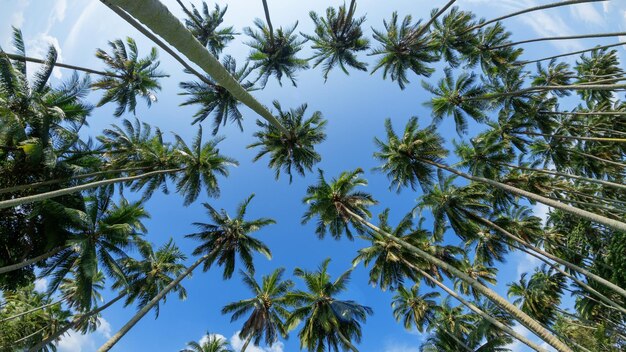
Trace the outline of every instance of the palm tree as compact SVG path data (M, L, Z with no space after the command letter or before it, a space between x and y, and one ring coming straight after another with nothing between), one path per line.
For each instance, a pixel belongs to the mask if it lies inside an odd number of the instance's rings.
M361 26L365 20L365 16L355 19L353 16L356 9L356 1L352 0L348 11L345 5L339 6L338 10L332 7L327 8L325 18L312 11L309 14L315 25L315 35L300 34L305 38L313 42L312 48L316 53L308 60L315 60L313 66L314 68L323 63L323 76L326 81L331 69L338 65L344 73L349 74L346 65L358 70L366 71L367 64L358 60L356 56L356 52L367 50L369 46L369 40L364 37Z
M297 22L294 26L284 29L281 27L274 33L272 29L268 28L261 20L257 19L254 23L259 30L258 32L249 27L244 28L244 33L253 39L246 44L253 49L248 59L252 62L251 69L259 69L259 74L257 80L261 80L260 85L264 88L270 76L275 75L280 85L282 85L282 77L286 76L296 87L295 72L299 70L308 68L307 60L296 57L297 54L302 48L304 40L298 39L294 32L297 26Z
M253 160L257 161L268 153L270 156L269 167L275 170L275 178L279 178L281 170L288 174L291 184L292 178L292 167L299 174L304 176L306 171L311 171L312 167L322 159L313 147L325 140L326 136L324 130L327 122L319 111L314 112L310 118L304 118L308 105L304 104L297 108L283 111L278 101L274 101L274 106L278 112L278 118L286 130L286 133L272 125L257 120L257 125L262 129L254 133L254 137L259 140L246 148L262 147Z
M239 333L240 338L246 340L240 352L244 352L251 341L257 347L263 337L266 344L271 347L278 339L278 335L286 339L289 328L284 322L290 314L287 309L289 293L294 284L291 280L283 281L282 277L284 272L284 268L279 268L269 275L263 276L261 285L254 278L253 273L241 271L243 282L254 294L253 298L242 300L228 304L222 310L222 314L232 313L231 322L249 313L248 317Z
M122 9L129 15L134 17L176 49L191 61L196 64L214 79L216 83L223 87L237 99L285 133L285 130L267 108L250 95L248 91L237 82L210 52L200 43L194 37L176 17L171 14L167 8L157 0L150 0L140 5L134 1L122 0L110 0L109 3ZM157 13L161 15L155 17Z
M294 269L294 275L303 279L309 291L298 290L289 294L289 299L295 307L286 322L286 326L293 326L304 319L304 325L298 335L300 339L301 348L306 348L311 351L333 350L337 352L339 348L358 352L352 341L360 342L361 336L361 323L365 322L367 316L373 313L371 308L363 306L352 300L340 300L335 297L346 290L350 278L351 270L345 272L332 282L327 269L331 259L325 259L315 273L298 268Z
M203 82L181 82L180 87L186 91L178 94L189 97L181 106L197 104L202 108L195 114L192 124L202 122L212 114L213 116L213 129L212 134L216 135L219 129L220 125L225 125L228 120L237 124L242 132L243 130L242 122L243 116L239 110L240 102L227 90L214 82L210 77L205 77L210 83ZM249 91L254 90L254 84L248 81L243 82L252 71L246 64L241 69L237 69L236 60L227 54L222 60L222 64L241 85L245 89Z
M501 49L507 47L515 46L523 44L543 41L560 40L585 39L592 38L596 38L611 37L622 36L626 35L626 32L617 32L613 33L601 33L578 35L563 36L551 37L537 38L531 39L515 42L511 42L497 46L491 48L491 50L496 50Z
M192 4L192 10L190 11L184 6L180 0L177 0L188 17L184 22L187 28L202 45L208 48L215 57L217 58L229 42L232 41L237 34L232 26L226 27L222 29L217 29L223 23L223 18L229 6L225 6L222 10L216 3L214 10L210 11L207 3L203 1L202 13Z
M128 36L126 40L128 50L122 40L118 39L109 43L112 53L108 53L101 49L96 50L96 56L104 62L108 67L107 71L110 75L101 78L91 85L96 89L104 89L105 93L96 106L101 106L110 102L116 102L118 106L113 114L119 117L127 110L134 113L137 104L136 96L143 97L148 106L157 100L156 91L162 89L157 79L169 76L158 70L159 63L157 49L153 48L147 57L140 59L138 55L138 49L134 40Z
M509 284L508 293L509 297L515 297L514 304L520 306L522 310L526 312L543 324L550 324L554 321L556 314L556 308L560 303L562 293L565 286L564 281L564 277L558 273L553 273L552 269L547 270L544 266L542 269L537 269L528 281L526 278L528 273L523 273L519 281Z
M556 59L562 57L581 54L594 50L601 50L606 49L618 46L622 46L626 43L621 42L602 46L595 46L592 48L561 54L532 60L528 60L520 61L513 65L521 66L542 61Z
M200 343L195 341L191 341L187 343L187 348L180 350L180 352L233 352L229 345L228 341L214 334L209 334L207 331L206 335L206 339L200 341Z
M437 301L433 300L441 295L436 292L431 292L421 295L419 291L419 284L415 284L409 290L402 286L399 287L396 294L392 297L392 307L395 320L399 322L402 321L405 329L410 330L414 327L420 332L424 332L424 326L430 327L431 325L435 325L435 316L440 307Z
M180 282L189 275L199 266L203 263L203 271L207 271L215 261L220 266L224 266L223 278L227 279L231 277L235 267L237 253L248 271L254 271L253 252L258 252L271 259L271 253L265 244L249 235L249 234L275 222L271 219L264 218L248 221L244 219L247 207L254 196L250 196L239 205L236 218L232 218L223 210L219 212L208 204L203 204L208 211L209 216L215 224L195 223L201 232L186 235L185 237L193 238L203 242L195 248L192 254L200 257L196 261L162 289L151 299L115 334L99 348L98 352L108 351L154 307L172 290L179 286Z
M459 54L464 55L472 51L476 44L476 36L466 30L472 26L475 15L468 11L461 11L456 6L451 8L450 12L442 17L441 21L437 20L433 23L433 28L430 33L433 45L437 53L452 67L457 67L460 63Z
M386 33L373 29L375 39L383 45L371 51L370 55L383 55L372 70L372 74L382 67L384 80L389 72L392 81L397 81L401 89L404 89L409 80L406 76L407 70L412 70L415 74L430 77L434 69L428 66L427 63L435 62L438 58L433 51L434 48L426 38L415 36L414 33L420 29L419 21L411 25L412 17L409 15L405 16L401 24L398 27L398 17L397 12L394 12L389 22L383 21Z

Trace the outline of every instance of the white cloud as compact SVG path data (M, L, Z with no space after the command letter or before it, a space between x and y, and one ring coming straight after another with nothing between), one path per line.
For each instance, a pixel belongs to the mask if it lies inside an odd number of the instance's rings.
M29 56L44 59L47 55L50 45L54 46L57 52L57 61L63 62L63 57L61 47L57 38L47 33L41 33L31 39L25 40L26 50ZM59 80L62 76L62 71L58 68L53 68L53 76ZM32 69L29 63L29 75L35 72L39 69L40 65L33 66Z
M541 218L542 222L544 226L547 221L548 215L551 209L550 207L544 204L540 203L536 203L533 207L533 215L537 216L537 217Z
M99 1L95 0L92 0L84 9L80 14L78 18L74 22L74 24L69 31L64 44L64 49L65 47L70 53L76 44L79 36L85 34L82 30L84 25L88 23L88 22L97 12L99 4Z
M251 343L246 349L246 352L284 352L284 344L280 341L278 341L272 345L274 346L268 347L261 347L255 346ZM235 351L240 351L244 344L244 342L239 336L239 330L232 335L230 342Z
M35 281L35 285L34 289L38 292L45 292L47 289L48 282L46 278L40 278Z
M86 334L82 334L73 330L71 330L61 338L57 345L59 352L77 352L94 351L97 347L97 341L110 338L112 329L110 323L103 318L100 318L100 324L94 333Z
M393 344L389 344L385 347L384 352L419 352L419 348L414 344L408 345L410 344L406 344L392 343Z
M521 252L517 254L518 258L517 273L517 277L520 277L522 273L527 273L532 274L535 268L539 266L542 262L537 258L525 253Z
M218 340L222 340L226 341L227 340L225 336L220 334L214 334L206 335L206 334L199 340L199 344L201 345L209 341L210 338L217 338Z
M596 25L602 25L606 22L602 15L598 12L593 4L587 3L581 3L583 4L578 4L574 6L570 6L570 10L574 17L579 20L588 23Z
M100 324L96 330L96 332L108 339L109 338L111 337L112 328L109 322L103 318L99 319Z

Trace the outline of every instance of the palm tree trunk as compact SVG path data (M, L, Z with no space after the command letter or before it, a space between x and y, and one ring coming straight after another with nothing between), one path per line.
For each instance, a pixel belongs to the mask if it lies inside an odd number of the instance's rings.
M136 168L130 168L114 170L110 170L100 171L84 174L75 175L70 177L65 178L61 178L28 184L21 185L0 189L0 194L2 194L20 191L28 189L32 189L44 186L56 184L67 181L80 179L103 175L113 173L120 173L136 171L140 171L149 169L152 167L138 167Z
M600 202L596 204L602 204L606 203L615 204L626 205L626 201L622 201L612 198L607 198L590 194L588 194L576 191L572 189L563 188L557 187L552 188L557 191L565 192L568 194L572 194L581 197L589 199L593 199L598 201Z
M463 100L468 101L472 101L492 99L522 95L522 94L538 92L543 92L555 90L609 90L624 89L626 88L626 84L574 84L570 85L551 85L530 87L511 92L493 93L489 93L484 95L473 97L463 97Z
M127 292L122 292L116 297L100 307L99 307L84 314L75 322L68 324L63 328L53 334L37 344L33 347L29 348L29 352L35 352L40 351L43 347L56 340L66 333L70 329L78 326L90 317L101 312L109 307L118 301L125 296L126 296Z
M542 169L538 169L520 166L506 163L494 162L494 164L505 166L512 168L528 171L538 172L573 179L575 179L588 182L600 184L611 187L622 189L626 189L626 185L597 179L589 178L577 175L568 174L550 170Z
M436 322L432 322L430 319L427 319L428 323L434 325L440 331L444 333L452 339L459 345L467 352L474 352L474 350L468 346L455 335L453 334L444 327L443 327L435 321Z
M448 8L454 4L456 0L449 0L444 7L440 9L437 13L429 19L429 21L422 26L417 31L412 34L411 33L411 38L418 38L426 32L432 24L433 23L435 22L437 18L443 14Z
M173 50L156 36L146 29L139 23L126 13L116 6L109 4L107 0L101 0L102 4L103 3L135 28L173 57L177 61L189 72L197 77L202 81L210 86L215 86L215 84L206 78L206 77L196 70L190 65L181 57Z
M48 252L33 258L23 261L19 263L8 265L9 266L0 267L0 274L2 274L23 268L24 267L34 264L40 261L44 260L53 256L62 250L69 246L65 245L61 246L55 248Z
M512 17L531 12L563 6L576 4L583 3L594 2L607 1L609 0L571 0L567 1L562 1L528 8L502 16L493 19L488 21L483 22L470 28L462 34L464 34L473 30L481 28L492 23L498 22Z
M626 32L616 32L612 33L601 33L581 35L566 36L556 37L552 37L538 38L521 41L509 43L497 46L491 47L490 50L495 50L517 45L529 43L542 41L561 40L580 39L593 38L598 38L618 36L622 36L626 35Z
M0 323L4 323L4 322L19 318L20 317L37 311L43 309L62 303L65 299L61 299L51 303L38 307L29 310L0 320Z
M624 297L626 297L626 290L611 282L576 265L564 260L541 249L529 243L489 220L473 213L467 213L470 218L475 219L488 227L493 229L511 240L521 244L525 247L568 268L570 270L577 272L598 283L618 293Z
M556 201L510 185L486 178L472 175L459 171L446 165L425 159L419 159L423 162L452 173L468 180L486 184L510 193L518 195L526 198L549 206L602 225L621 231L626 231L626 223L612 219Z
M246 339L244 344L241 349L240 352L245 352L245 351L247 348L252 339L253 335L252 332Z
M35 332L21 338L13 342L14 345L30 338L43 331L48 327L46 326L36 331ZM9 347L11 346L7 346L7 348ZM9 350L11 350L10 348Z
M546 350L522 335L514 331L513 329L499 321L495 318L482 310L449 288L444 284L423 270L416 267L410 263L403 261L408 265L430 281L442 289L451 296L456 299L471 310L504 332L523 343L537 352L546 352Z
M268 7L267 2L267 0L262 0L264 11L265 16L268 27L270 38L270 42L273 46L274 44L274 30L272 25Z
M561 352L573 352L571 349L532 318L492 290L485 286L475 279L450 264L445 262L413 245L389 234L367 221L357 214L346 208L345 211L357 221L384 237L397 243L404 248L425 260L453 274L453 275L466 282L476 290L506 311L523 325L557 350Z
M613 112L609 111L600 111L592 112L594 111L586 112L570 112L548 111L539 111L539 113L551 114L564 115L608 115L612 116L617 115L626 115L626 111L617 111Z
M351 24L356 7L356 0L351 0L350 4L346 17L345 23L343 24L340 36L341 37L344 35L348 27Z
M359 351L356 347L352 345L351 341L346 337L343 334L340 330L341 329L338 329L336 330L338 335L344 344L353 352L359 352Z
M94 74L105 76L119 78L123 77L116 75L112 73L104 72L82 67L55 62L53 66L57 67L70 69L84 72ZM23 56L4 52L5 51L0 51L0 55L8 56L9 59L25 61L41 64L47 64L48 62L44 60L40 59Z
M132 317L122 328L98 349L97 352L104 352L108 351L127 333L162 299L164 298L166 294L179 284L183 279L189 275L201 264L208 258L208 255L204 255L197 260L180 275L164 288Z
M598 137L576 136L560 135L546 134L542 133L528 132L519 132L513 133L518 135L539 136L548 137L552 138L561 139L569 139L583 141L590 141L607 142L622 143L626 143L626 138L618 138Z
M134 176L120 177L112 179L97 181L77 186L70 187L58 190L8 200L0 201L0 209L41 201L48 199L89 189L116 183L128 182L147 177L165 174L175 173L185 169L183 168L159 170Z
M573 152L580 155L597 160L603 162L613 165L623 168L626 168L626 164L624 164L614 161L602 158L586 153L575 150Z
M562 57L580 54L594 50L601 50L613 47L625 45L626 43L622 42L601 46L597 46L593 48L572 52L567 53L538 59L518 62L513 64L515 66L523 66L531 63L542 62L540 61L550 60Z
M189 59L200 67L208 74L221 86L227 90L238 100L247 106L287 135L288 132L266 107L259 102L244 88L238 82L203 45L199 43L177 18L170 13L167 8L157 0L145 0L140 2L133 0L106 0L110 3L116 5L141 22Z

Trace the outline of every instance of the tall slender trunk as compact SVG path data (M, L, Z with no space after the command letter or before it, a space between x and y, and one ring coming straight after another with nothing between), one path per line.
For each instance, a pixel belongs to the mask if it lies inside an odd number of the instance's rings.
M583 50L566 53L543 58L518 62L513 64L515 66L523 66L531 63L542 62L540 61L550 60L558 58L563 57L580 54L594 50L601 50L613 47L626 45L624 42L623 42L613 44L601 46L596 46L596 47Z
M612 198L608 198L580 192L571 189L556 187L552 188L557 191L566 192L566 193L589 199L593 199L598 201L599 203L596 204L602 204L606 203L615 204L626 205L626 201L622 201Z
M2 274L16 270L20 269L51 257L69 246L65 245L61 246L55 248L48 252L33 258L23 261L19 263L8 265L9 266L0 267L0 274Z
M349 339L345 336L343 334L340 330L341 329L338 329L336 330L338 335L344 344L353 352L359 352L359 350L354 346L353 345Z
M100 71L95 70L78 66L77 66L56 62L52 64L56 67L71 69L93 74L105 76L118 78L122 78L122 77L111 73ZM4 52L5 51L0 51L0 55L4 55L11 59L16 60L28 61L29 62L41 64L47 64L47 61L45 60L23 56Z
M129 331L162 299L164 298L166 294L179 284L183 279L193 272L193 270L205 261L208 257L208 254L201 257L189 267L185 271L169 284L165 287L133 316L125 325L106 342L96 351L99 352L103 352L108 351Z
M543 169L539 169L520 166L506 163L494 162L494 164L505 166L512 168L528 171L544 173L562 177L584 181L594 183L601 184L605 186L621 189L626 189L626 185L597 179L589 178L577 175L563 173L551 170Z
M85 321L90 317L94 315L99 313L115 303L125 296L126 296L127 292L122 292L116 297L100 307L99 307L84 314L75 322L66 325L66 326L29 349L29 352L36 352L41 350L45 346L53 342L59 338L72 328L77 327Z
M32 189L44 186L56 184L72 180L76 180L81 179L98 176L106 174L115 173L120 173L136 171L141 171L150 169L152 167L139 167L135 168L130 168L114 170L108 170L76 175L69 177L49 180L33 183L21 185L14 186L6 188L0 189L0 194L2 194L20 191L28 189Z
M444 327L437 323L436 321L434 322L427 319L429 324L435 325L437 329L444 333L452 339L467 352L475 352L474 350L458 338L457 336L450 332Z
M270 37L270 41L271 45L274 45L274 30L271 21L268 4L267 5L267 0L262 0L266 22L267 23Z
M259 102L244 88L240 84L203 45L196 40L193 36L167 8L157 0L145 0L140 2L133 0L106 0L112 4L118 6L142 23L190 60L199 66L221 86L227 90L238 100L247 106L287 135L288 132L266 107Z
M481 216L468 212L467 215L500 233L511 240L521 244L525 247L568 268L570 270L577 272L598 283L616 292L626 298L626 290L611 282L589 271L574 264L564 260L541 249L516 236L493 222Z
M173 50L156 36L146 29L125 12L118 7L110 4L107 0L101 0L102 4L103 3L136 29L160 47L169 54L185 68L189 72L194 75L202 81L210 86L215 86L215 84L209 80L202 74L196 70L190 65L181 57Z
M439 10L435 15L430 18L429 21L422 26L415 32L411 34L411 38L418 38L426 32L430 27L437 19L439 17L451 6L455 3L456 0L449 0L444 7Z
M252 339L253 335L252 332L246 339L244 344L241 349L240 352L245 352L245 351L247 348Z
M345 35L347 29L351 24L356 7L356 0L351 0L349 8L347 13L345 22L342 27L341 34L340 32L340 37L344 37L342 36Z
M345 211L351 216L359 222L382 236L395 242L412 253L425 260L449 272L460 279L468 283L470 286L509 313L523 325L557 350L561 352L573 352L571 349L532 318L492 290L485 286L475 279L448 263L403 240L397 238L380 229L346 207Z
M574 153L577 154L603 162L613 165L623 168L626 168L626 164L621 163L611 160L606 159L590 154L583 152L582 152L575 150Z
M609 1L607 0L571 0L567 1L563 1L537 6L527 8L522 10L498 17L488 21L483 22L471 27L462 34L464 34L473 30L478 29L490 24L509 18L523 14L535 11L553 8L563 6L576 4L583 3L594 2Z
M530 87L511 92L491 93L474 97L462 97L463 100L468 101L475 101L507 97L516 96L528 93L543 92L555 90L600 90L602 91L607 90L626 89L626 84L602 84L598 85L592 84L573 84L571 85L550 85Z
M475 176L462 172L443 164L426 159L419 159L423 162L434 166L440 169L445 170L468 180L486 184L510 193L518 195L526 198L549 206L602 225L621 231L626 231L626 223L612 219L581 209L550 199L516 187L483 177Z
M34 336L44 331L47 327L47 326L44 327L32 333L17 340L12 343L13 345L17 344ZM6 346L6 348L10 348L9 347L13 348L13 346ZM8 349L11 350L13 349Z
M546 352L546 350L522 335L514 331L513 329L499 321L470 302L466 300L461 296L441 282L426 272L405 261L405 263L425 277L430 281L442 289L451 296L456 299L471 310L492 324L499 329L528 346L529 347L538 352Z
M16 319L22 316L27 315L34 312L62 303L65 299L61 299L51 303L38 307L29 310L3 319L0 319L0 323L1 323L15 319Z
M559 135L549 134L530 132L519 132L514 134L522 135L535 136L540 136L553 138L560 139L569 139L583 141L590 141L607 142L622 143L626 143L626 138L619 138L597 137L577 136Z
M48 192L2 201L0 201L0 209L41 201L52 198L94 188L116 183L128 182L147 177L178 172L184 170L184 168L176 168L178 169L157 170L134 176L120 177L112 179L97 181L85 184Z
M601 33L581 35L564 36L556 37L548 37L531 39L522 41L514 42L509 43L497 46L491 47L490 50L495 50L517 45L536 42L542 41L561 40L579 39L594 38L598 38L618 36L622 36L626 35L626 32L615 32L613 33Z
M604 115L608 115L612 116L617 115L626 115L626 111L617 111L613 112L609 111L603 111L575 112L577 111L571 112L547 111L539 111L539 113L551 114L564 115L600 115L600 116Z

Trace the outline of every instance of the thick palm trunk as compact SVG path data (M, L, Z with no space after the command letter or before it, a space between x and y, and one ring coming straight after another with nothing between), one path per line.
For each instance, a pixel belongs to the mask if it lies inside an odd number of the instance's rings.
M468 101L476 101L494 99L506 97L517 96L529 93L544 92L556 90L598 90L602 91L609 90L626 89L626 84L573 84L571 85L551 85L530 87L511 92L493 93L489 93L484 95L473 97L463 97L463 100Z
M518 135L539 136L560 139L568 139L582 141L592 141L603 142L622 143L626 143L626 138L620 138L598 137L577 136L559 135L549 134L530 132L520 132L514 134Z
M466 213L473 219L475 219L490 228L500 233L511 240L521 244L525 247L568 268L570 270L577 272L598 283L616 292L626 298L626 290L603 278L584 269L547 252L531 244L516 236L498 225L487 219L472 213Z
M0 320L0 323L4 323L4 322L12 320L37 311L62 303L65 300L63 299L50 303L39 307L37 307L29 310Z
M194 269L204 262L208 258L208 254L200 258L189 267L180 275L163 289L131 318L122 328L98 349L97 352L103 352L108 351L129 331L162 299L164 298L166 294L179 284L183 279L192 273Z
M364 219L360 216L349 209L345 209L349 215L361 223L382 236L395 242L410 252L438 267L449 272L453 275L466 282L473 288L506 311L523 325L553 347L560 352L573 352L570 348L561 341L532 318L492 290L485 286L475 279L453 266L409 243L387 233Z
M106 0L112 4L118 6L162 38L191 61L199 66L221 86L227 90L238 100L286 134L287 131L265 106L259 102L244 88L240 84L201 43L199 43L177 18L170 13L166 6L156 0L137 1L133 0Z
M419 28L420 29L412 34L411 33L411 38L418 38L426 32L430 27L437 19L439 17L451 6L455 3L456 0L449 0L444 7L439 10L436 14L429 19L429 21Z
M521 41L508 43L490 48L490 50L495 50L522 44L544 41L561 40L581 39L594 38L612 37L617 36L622 36L626 35L626 32L616 32L612 33L601 33L580 35L553 37L538 38Z
M22 191L22 190L31 189L56 184L73 180L75 180L115 173L120 173L136 171L142 171L150 169L150 167L138 167L136 168L130 168L114 170L110 170L100 171L84 174L75 175L70 177L65 178L61 178L16 186L0 189L0 194Z
M469 32L473 30L478 29L490 24L519 15L536 11L569 5L583 3L594 2L609 1L607 0L570 0L568 1L563 1L537 6L526 8L526 9L504 15L485 22L483 22L468 29L465 33Z
M482 310L449 288L444 284L423 270L418 268L408 262L404 262L430 281L442 289L451 296L456 299L471 310L492 324L499 329L528 346L529 347L538 352L546 352L546 350L535 343L534 343L524 336L514 331L513 329L499 321L495 318Z
M100 71L82 67L55 62L53 66L57 67L70 69L80 71L87 73L95 74L105 76L118 78L122 78L122 77L111 73ZM49 63L45 60L34 58L13 54L7 53L3 51L0 51L0 55L5 55L10 59L24 61L41 64L47 64Z
M508 167L526 171L537 172L558 176L566 178L575 179L588 182L595 183L610 187L621 189L626 189L626 185L597 179L589 178L577 175L568 174L550 170L525 167L512 164L496 162L494 164Z
M339 329L337 329L337 333L340 338L345 345L353 352L359 352L359 351L356 347L352 345L351 341L345 336L343 334Z
M435 162L425 159L420 159L421 161L452 173L468 180L486 184L510 193L515 194L546 205L566 212L571 214L608 227L621 231L626 231L626 223L612 219L556 201L510 185L486 178L472 175L459 171L446 165Z
M0 209L41 201L52 198L94 188L116 183L128 182L147 177L165 174L175 173L185 169L182 168L175 169L171 169L154 171L134 176L122 177L111 179L92 182L85 184L48 192L2 201L0 201Z
M20 269L51 257L68 247L66 246L60 246L55 248L48 252L33 258L14 264L2 267L0 267L0 274L2 274Z
M116 297L100 307L99 307L84 314L75 322L68 324L63 328L58 331L29 349L29 352L35 352L39 351L49 344L57 340L68 331L73 328L79 326L90 317L101 312L109 307L121 299L128 293L122 292Z
M533 60L528 60L519 62L512 64L515 66L523 66L529 64L558 58L563 57L580 54L595 50L601 50L613 47L626 45L626 43L621 42L613 44L601 46L596 46L596 47L578 51L571 52L563 54L556 55Z

